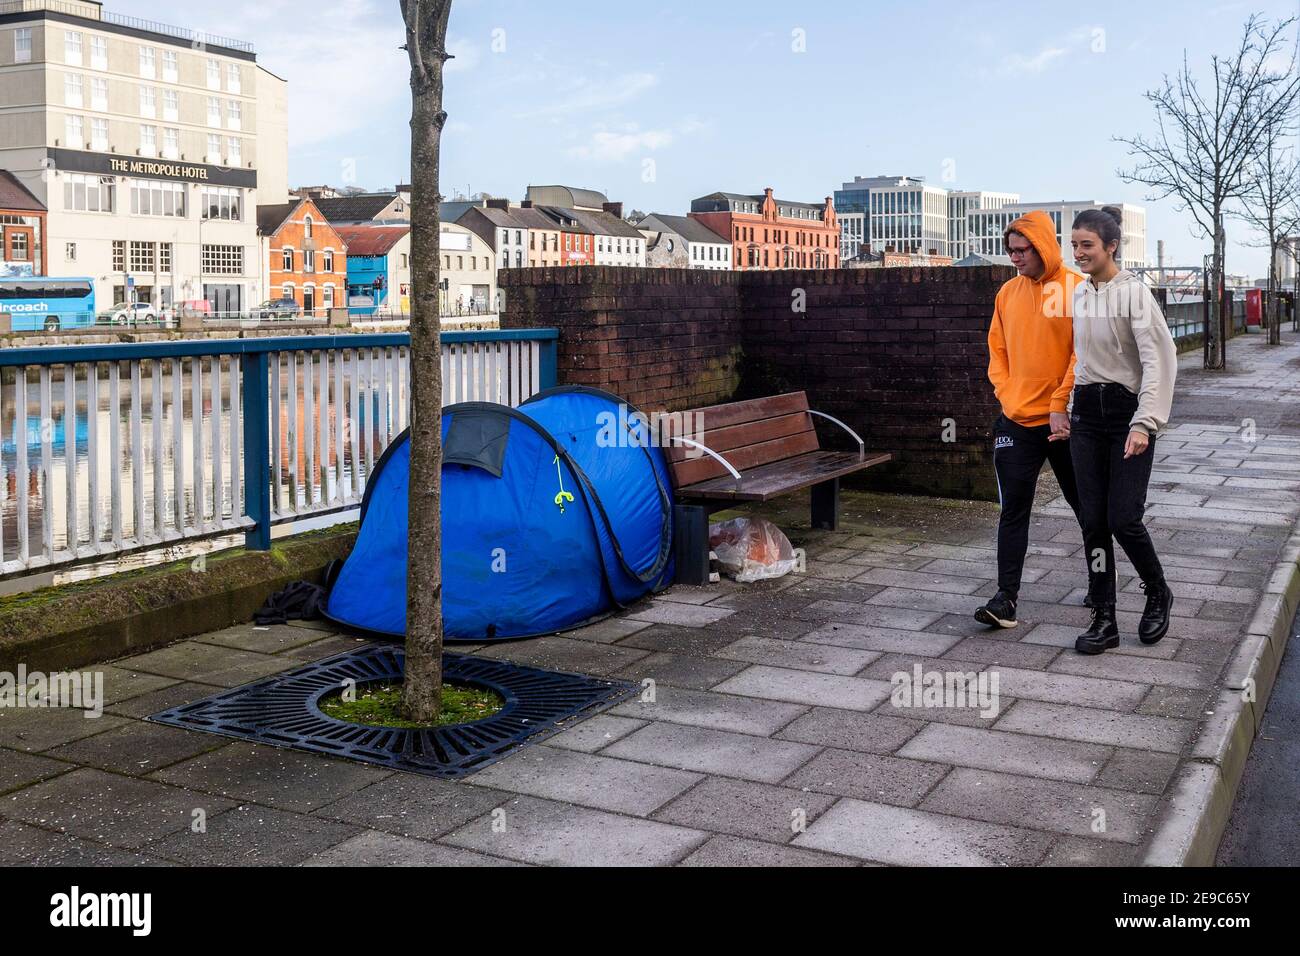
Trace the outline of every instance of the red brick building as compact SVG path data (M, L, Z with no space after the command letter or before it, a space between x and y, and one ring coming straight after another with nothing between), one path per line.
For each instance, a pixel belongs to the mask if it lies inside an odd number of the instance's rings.
M267 299L293 298L306 315L327 316L329 308L347 306L347 248L345 242L311 199L299 199L287 203L257 206L258 231L262 249L263 286Z
M7 170L0 170L0 276L26 274L47 275L46 207L15 177Z
M768 187L761 196L718 192L693 200L689 216L733 243L733 268L737 270L815 268L839 268L839 226L830 196L820 205L775 199L772 188Z

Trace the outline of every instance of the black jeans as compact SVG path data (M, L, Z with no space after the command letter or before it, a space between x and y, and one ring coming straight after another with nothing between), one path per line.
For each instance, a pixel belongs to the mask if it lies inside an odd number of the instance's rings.
M1078 489L1085 542L1103 536L1107 544L1100 555L1091 544L1087 548L1091 567L1102 565L1102 575L1090 575L1089 598L1092 605L1115 603L1116 577L1111 539L1117 540L1145 584L1164 584L1163 570L1143 521L1147 489L1154 459L1156 439L1152 437L1144 453L1125 459L1124 452L1130 421L1138 405L1138 396L1117 382L1076 386L1073 400L1070 447Z
M1019 591L1028 542L1029 523L1038 479L1044 462L1050 463L1064 497L1083 525L1070 449L1070 441L1049 441L1050 425L1027 427L1000 415L994 425L994 466L998 483L1001 512L998 529L998 588L1016 599ZM1104 545L1109 548L1109 537Z

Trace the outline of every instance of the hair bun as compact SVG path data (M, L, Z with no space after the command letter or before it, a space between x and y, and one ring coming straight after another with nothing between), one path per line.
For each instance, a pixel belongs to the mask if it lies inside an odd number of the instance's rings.
M1122 209L1112 205L1102 206L1102 211L1114 218L1115 222L1122 224Z

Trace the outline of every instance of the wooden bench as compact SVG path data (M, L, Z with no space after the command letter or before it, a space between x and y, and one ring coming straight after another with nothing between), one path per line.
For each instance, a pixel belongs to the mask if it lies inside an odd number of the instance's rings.
M678 582L702 585L708 578L709 513L733 507L740 502L760 502L811 486L811 517L813 528L836 529L839 511L839 478L890 461L891 453L867 453L860 437L841 421L809 408L806 393L799 391L759 399L712 406L680 413L681 430L665 443L677 500L674 517L674 555ZM812 417L823 417L848 432L858 445L857 453L821 450Z

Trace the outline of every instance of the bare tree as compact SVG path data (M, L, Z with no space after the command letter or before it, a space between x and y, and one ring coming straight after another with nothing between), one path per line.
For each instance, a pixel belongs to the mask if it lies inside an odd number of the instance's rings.
M1247 186L1239 216L1264 237L1257 245L1267 248L1269 256L1263 320L1269 344L1280 344L1280 315L1277 296L1279 288L1278 260L1291 254L1287 239L1300 230L1300 165L1291 150L1281 144L1289 131L1284 123L1278 123L1264 131L1262 149L1247 171Z
M1290 70L1278 70L1275 63L1284 50L1284 34L1296 20L1292 17L1272 25L1258 13L1246 21L1238 47L1230 56L1211 56L1212 86L1204 93L1184 54L1182 68L1174 79L1165 75L1162 87L1144 94L1156 112L1157 130L1153 136L1118 137L1137 161L1133 169L1117 173L1125 181L1142 183L1152 189L1151 201L1175 196L1181 209L1190 211L1202 235L1213 240L1212 270L1215 283L1211 295L1217 306L1217 320L1212 321L1207 296L1205 327L1205 368L1224 369L1229 318L1224 285L1225 234L1224 219L1228 204L1243 198L1248 186L1246 171L1261 147L1261 133L1277 123L1280 115L1289 111L1300 87L1294 55L1290 59Z
M410 458L408 512L406 655L401 709L409 720L430 724L440 712L442 684L441 533L440 521L441 475L441 420L442 398L439 303L440 222L439 165L440 136L447 117L442 105L444 64L450 57L445 48L451 0L399 0L405 25L412 97L411 134L411 277L413 289L410 324Z

